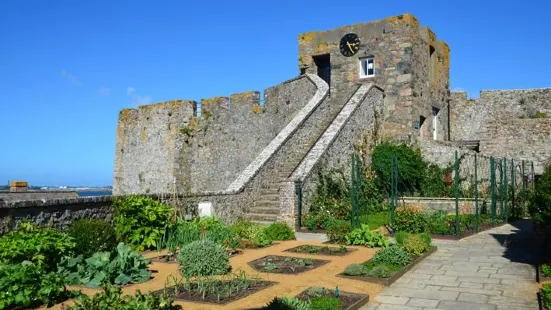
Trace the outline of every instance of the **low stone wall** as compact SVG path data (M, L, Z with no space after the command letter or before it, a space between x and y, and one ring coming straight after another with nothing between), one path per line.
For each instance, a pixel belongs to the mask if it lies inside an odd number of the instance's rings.
M18 201L37 200L48 199L46 200L55 199L65 199L76 198L80 196L74 191L34 191L18 192L0 191L0 201Z
M453 198L420 197L403 197L398 200L398 208L405 207L417 207L429 211L437 211L442 210L450 214L455 214L455 199ZM470 198L459 198L459 214L475 214L475 200ZM481 208L483 202L479 199L479 208Z
M49 225L61 229L66 229L73 221L84 218L94 218L98 219L111 220L112 214L112 196L102 196L98 197L88 197L61 199L14 201L0 201L0 236L9 230L16 229L19 223L29 221L41 226Z

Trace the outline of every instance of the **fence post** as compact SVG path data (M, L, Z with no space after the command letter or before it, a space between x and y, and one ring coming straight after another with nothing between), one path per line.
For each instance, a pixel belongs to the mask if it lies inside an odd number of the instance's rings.
M357 194L358 196L356 185L357 187L357 169L356 154L353 153L351 157L351 169L350 188L351 216L350 221L351 219L351 227L356 228L360 225L357 225L358 219L358 199Z
M516 198L517 200L515 188L516 184L516 170L513 157L512 159L511 157L511 210L511 214L514 214L514 210L516 210L517 204Z
M297 224L296 230L299 231L302 227L301 216L302 218L302 185L301 181L296 181L295 184L295 192L297 196L297 222L296 226Z
M526 185L525 166L525 162L526 161L522 160L522 172L521 170L522 176L522 212L523 216L525 214L526 204Z
M496 184L495 165L495 161L493 157L491 157L490 160L490 170L491 200L491 211L492 219L495 220L496 214Z
M396 172L395 165L395 154L393 154L391 160L391 206L390 210L391 216L391 226L394 226L396 204L395 195L396 197L395 177Z
M455 233L457 239L459 236L459 166L458 153L456 149L455 154L455 208L456 214L455 229Z
M503 197L504 203L504 208L502 217L504 217L502 219L506 221L508 209L508 187L507 168L507 161L505 157L503 160L504 182L504 199Z
M394 183L395 188L394 203L395 209L397 208L398 204L398 178L399 174L398 167L397 158L395 154L394 156L394 165L395 169L394 178L395 176Z
M479 211L478 192L478 184L477 165L477 156L478 155L474 154L474 190L475 206L476 226L476 230L478 233L479 229L480 220L479 215Z
M531 161L531 190L534 190L535 188L535 174L533 161Z

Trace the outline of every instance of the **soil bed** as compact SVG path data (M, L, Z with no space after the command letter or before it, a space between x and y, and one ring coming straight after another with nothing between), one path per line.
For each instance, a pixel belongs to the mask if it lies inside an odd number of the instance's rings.
M198 287L198 283L191 283L187 290L184 285L171 286L164 289L157 290L152 292L153 294L160 295L165 292L173 299L178 300L195 302L211 304L224 305L245 297L269 287L278 283L279 282L255 280L257 281L251 281L247 288L233 289L230 294L223 293L227 291L221 287L230 285L231 280L224 280L217 283L220 287L211 286L208 290L204 298Z
M365 294L359 294L339 291L339 295L338 299L340 299L342 303L342 310L356 310L366 304L369 300L369 295ZM309 296L308 292L310 288L297 295L296 298L306 301L314 298ZM328 295L334 297L334 290L328 290Z
M320 246L306 244L285 250L285 252L299 253L315 255L343 256L349 254L357 249L347 248L343 246L338 247Z
M293 274L297 274L314 269L330 262L329 260L321 260L317 259L293 257L273 255L268 255L250 262L248 264L257 271L269 273Z
M399 278L420 262L428 256L435 252L438 248L436 246L432 246L430 250L417 257L413 259L411 263L398 270L393 271L390 277L386 278L380 278L368 276L353 276L344 274L344 272L337 275L339 277L352 279L375 283L387 286L395 282Z

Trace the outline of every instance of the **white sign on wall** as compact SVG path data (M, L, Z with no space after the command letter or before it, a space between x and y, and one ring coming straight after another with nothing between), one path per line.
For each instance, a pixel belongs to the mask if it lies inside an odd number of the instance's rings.
M208 216L212 216L212 203L210 202L200 202L198 208L199 206L199 216L202 217Z

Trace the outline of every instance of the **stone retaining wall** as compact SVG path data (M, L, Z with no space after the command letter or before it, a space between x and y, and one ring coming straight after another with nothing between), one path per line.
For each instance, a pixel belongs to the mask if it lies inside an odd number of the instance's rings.
M450 214L455 214L455 198L444 198L422 197L403 197L398 200L398 208L403 207L418 207L424 210L431 211L437 211L442 210ZM459 198L459 214L475 214L475 200L468 198ZM479 208L482 208L483 201L479 200Z

